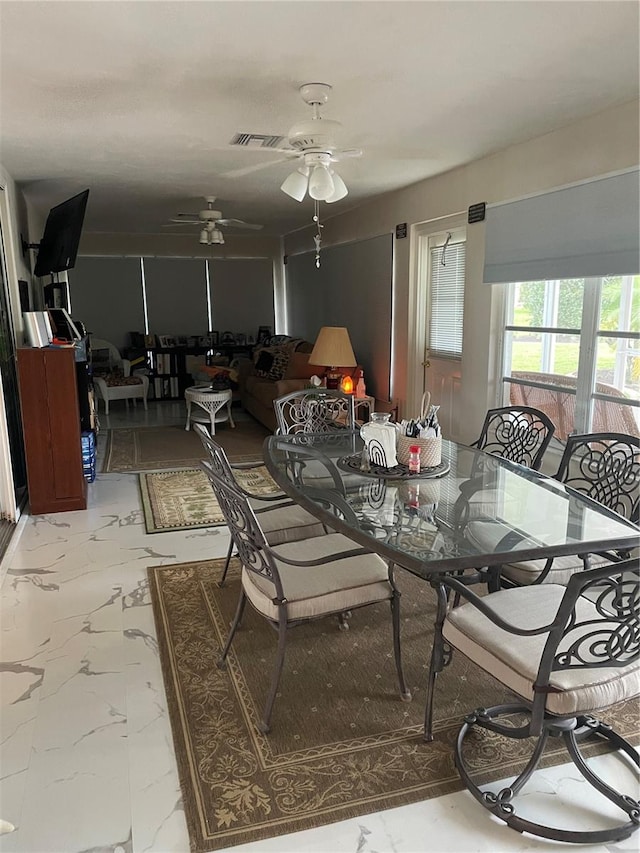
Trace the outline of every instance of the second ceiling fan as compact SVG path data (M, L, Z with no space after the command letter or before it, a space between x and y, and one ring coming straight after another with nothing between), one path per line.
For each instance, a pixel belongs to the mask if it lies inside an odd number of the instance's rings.
M254 224L233 218L224 218L221 211L214 209L215 196L205 196L205 201L207 205L206 209L191 213L177 213L175 218L169 220L169 225L197 225L200 229L199 242L204 245L224 244L224 235L222 229L229 227L247 230L260 230L264 227L260 224Z

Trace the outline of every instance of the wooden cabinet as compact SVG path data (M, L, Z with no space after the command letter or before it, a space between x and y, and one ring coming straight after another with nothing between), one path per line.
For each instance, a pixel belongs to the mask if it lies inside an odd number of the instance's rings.
M21 348L17 350L17 358L30 509L32 514L38 514L86 509L86 482L83 475L80 418L75 357L75 349Z

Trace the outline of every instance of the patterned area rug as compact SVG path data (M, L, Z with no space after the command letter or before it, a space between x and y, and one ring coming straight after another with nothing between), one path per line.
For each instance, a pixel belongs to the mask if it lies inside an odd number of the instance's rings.
M200 528L225 524L224 519L208 479L203 471L198 469L183 469L149 473L140 473L139 479L145 522L147 533L153 533ZM264 466L245 471L235 470L235 477L242 487L257 495L270 495L280 491Z
M187 431L180 425L160 427L147 427L109 430L102 473L123 472L134 472L195 467L204 456L202 444L198 436L193 430ZM262 459L262 447L264 440L271 433L252 418L238 422L235 429L225 424L216 431L215 440L223 446L231 461L250 461Z
M148 570L166 690L192 851L200 853L289 833L456 791L462 788L453 760L453 743L464 714L476 707L496 704L509 698L500 685L457 654L437 682L435 708L435 741L429 745L422 740L425 687L435 611L434 594L427 584L400 570L396 577L402 592L402 637L405 672L414 700L403 704L397 692L388 604L373 605L353 612L349 631L341 632L333 618L298 627L290 632L283 674L268 737L255 729L268 691L277 638L275 632L248 606L225 671L215 665L234 612L239 588L239 565L233 560L227 586L217 587L224 560L152 568ZM481 741L469 736L469 762L479 761L488 771L486 781L510 775L532 747L528 740L509 742L486 734ZM638 739L640 724L634 702L610 710L606 718L624 735ZM549 744L546 763L564 761L566 755L555 742Z

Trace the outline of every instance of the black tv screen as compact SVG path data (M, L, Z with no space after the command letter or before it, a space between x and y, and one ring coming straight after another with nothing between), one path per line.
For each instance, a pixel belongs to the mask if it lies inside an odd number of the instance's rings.
M49 212L45 226L44 234L40 243L34 274L39 277L73 268L75 264L89 192L88 189L52 208Z

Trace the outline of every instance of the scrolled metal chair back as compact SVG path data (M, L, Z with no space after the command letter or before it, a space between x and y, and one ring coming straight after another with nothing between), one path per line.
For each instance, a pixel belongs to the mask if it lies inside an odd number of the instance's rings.
M219 475L211 462L204 460L200 463L211 484L237 550L240 561L247 570L269 581L274 585L277 598L284 598L281 580L274 561L268 551L268 546L263 532L247 498L231 484L227 482L224 476Z
M537 471L542 463L542 458L555 430L553 423L545 413L530 407L514 407L510 406L488 410L479 439L472 445L486 452L526 466Z
M538 683L544 682L553 671L585 668L624 667L640 659L640 561L636 558L617 564L574 574L570 579L556 616L556 628L550 632L541 661ZM588 609L584 608L585 603L590 605Z
M215 474L231 487L237 486L234 475L224 449L211 436L206 427L196 422L193 426L200 438L209 458L208 460Z
M569 436L558 471L554 478L634 522L638 522L640 511L640 438L617 433L595 433Z
M323 433L345 428L352 430L355 426L354 396L336 390L316 389L309 389L304 391L294 392L274 400L274 405L278 426L278 432L283 435L302 433Z

